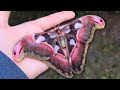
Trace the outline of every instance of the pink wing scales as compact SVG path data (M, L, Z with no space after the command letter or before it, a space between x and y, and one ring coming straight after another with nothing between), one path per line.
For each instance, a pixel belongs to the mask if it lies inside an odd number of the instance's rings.
M77 42L71 53L70 57L70 61L73 72L79 74L83 71L84 61L85 45L86 44Z
M48 65L48 66L55 70L62 75L68 78L72 78L73 76L71 68L71 65L67 62L69 61L65 58L66 57L61 54L57 53L55 55L54 53L50 60L44 62Z
M76 44L72 50L71 54L70 55L71 64L73 72L79 74L83 71L84 66L87 52L88 47L88 43L87 43L90 38L91 33L93 30L94 25L90 23L86 23L88 24L86 25L85 26L80 28L77 32L76 37Z
M36 43L29 44L29 46L25 48L25 51L23 52L25 52L27 56L31 56L37 58L41 60L49 60L52 56L54 51L52 47L48 44L44 42L39 43L41 44L34 44Z
M78 19L74 21L63 28L62 31L64 31L66 34L67 32L66 36L68 43L69 50L70 54L69 52L70 55L69 60L69 64L72 66L70 66L72 71L75 73L79 74L83 71L84 61L84 55L85 45L84 41L83 43L84 39L80 37L79 41L80 39L80 41L83 40L81 43L78 41L79 36L77 36L83 32L84 31L80 31L83 26L84 28L84 26L81 20L79 19ZM71 41L75 41L73 42L71 44Z

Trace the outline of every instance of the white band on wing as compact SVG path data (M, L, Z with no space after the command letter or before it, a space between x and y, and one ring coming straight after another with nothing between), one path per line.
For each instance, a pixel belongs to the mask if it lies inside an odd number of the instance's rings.
M36 41L36 45L37 44L45 40L45 37L43 36L39 36Z

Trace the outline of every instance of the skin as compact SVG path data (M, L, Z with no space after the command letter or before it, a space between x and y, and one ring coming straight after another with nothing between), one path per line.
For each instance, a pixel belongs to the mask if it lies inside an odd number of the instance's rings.
M48 66L47 66L40 61L30 58L25 58L21 63L17 63L13 60L12 55L12 51L15 44L15 43L23 37L27 35L30 35L36 33L43 32L48 29L57 25L63 22L71 19L75 17L75 13L72 11L64 11L53 14L50 15L39 19L23 23L23 24L18 25L14 26L10 26L8 25L8 21L10 13L10 11L0 11L0 42L2 42L2 44L0 44L0 50L8 56L22 71L27 75L29 79L33 79L37 77L38 75L42 73L48 69ZM50 23L48 22L51 21Z

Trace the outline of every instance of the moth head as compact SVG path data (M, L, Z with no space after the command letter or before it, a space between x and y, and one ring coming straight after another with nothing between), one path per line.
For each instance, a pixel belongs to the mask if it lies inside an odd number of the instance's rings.
M17 43L16 44L13 49L13 58L16 62L20 62L24 57L25 55L24 51L24 47L20 41Z
M94 31L98 29L103 29L105 27L105 23L103 19L101 17L94 15L87 15L85 16L84 16L80 18L84 26L83 25L83 29L82 27L78 33L77 34L79 42L80 41L87 42L89 39L89 42L93 39Z
M90 17L92 20L94 24L96 29L103 29L105 26L105 22L101 17L93 15L90 15Z
M13 58L16 62L20 62L25 56L25 52L26 46L27 48L29 44L33 42L34 42L34 38L31 36L28 36L24 37L16 43L13 49L13 54L12 52Z
M103 29L105 26L105 22L101 17L94 15L88 15L81 17L81 19L84 24L84 25L90 21L92 22L90 23L93 23L95 27L95 29Z

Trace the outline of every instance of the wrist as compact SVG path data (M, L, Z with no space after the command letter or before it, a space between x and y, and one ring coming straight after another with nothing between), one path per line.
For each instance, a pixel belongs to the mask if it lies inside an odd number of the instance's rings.
M22 61L18 63L14 61L11 54L6 53L3 51L2 51L5 55L9 57L11 61L12 60L24 73L25 73L29 79L34 79L35 78L42 73L48 69L48 66L40 61L35 59L29 58L24 58L24 60L22 60Z
M35 78L42 73L48 69L48 66L47 65L42 63L41 61L30 58L25 58L24 60L19 63L17 63L14 61L19 68L27 75L29 79L34 79Z

